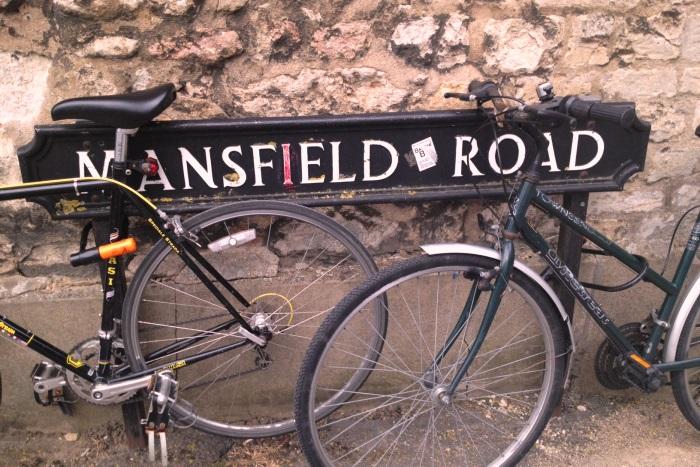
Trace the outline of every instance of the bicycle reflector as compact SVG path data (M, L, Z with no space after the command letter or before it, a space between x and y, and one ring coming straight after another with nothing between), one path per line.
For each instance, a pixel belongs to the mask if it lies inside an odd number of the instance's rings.
M213 241L208 244L207 247L210 251L217 252L221 251L230 247L241 245L255 239L256 237L255 229L249 229L231 234Z
M128 238L89 249L70 255L70 262L72 266L80 266L116 257L135 252L137 248L136 240L132 237Z
M159 164L157 159L153 157L147 157L146 159L137 161L128 161L128 168L135 171L150 177L157 175L159 170Z
M145 161L143 165L145 174L152 177L158 174L159 168L158 160L149 156Z

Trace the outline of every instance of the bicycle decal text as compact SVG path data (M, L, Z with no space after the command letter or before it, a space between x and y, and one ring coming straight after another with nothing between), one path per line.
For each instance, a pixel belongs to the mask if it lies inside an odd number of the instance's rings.
M564 264L553 249L549 249L546 253L545 258L550 265L567 286L579 299L592 314L597 321L602 325L608 324L610 320L599 305L575 277L571 270Z
M691 235L688 242L687 248L691 249L692 250L697 249L698 245L700 242L700 223L696 223L692 231L691 230Z
M170 247L175 253L180 254L180 250L176 246L164 232L160 228L155 222L152 218L148 218L147 221L151 226L160 236Z
M187 363L185 360L181 360L168 365L167 369L176 370L183 367L187 365Z
M552 207L558 214L565 218L569 220L577 226L589 233L593 233L593 231L589 225L569 211L554 201L545 194L541 192L538 192L537 197L545 203Z
M5 323L1 321L0 322L0 331L1 331L10 335L10 336L14 336L16 332L13 328L9 326Z

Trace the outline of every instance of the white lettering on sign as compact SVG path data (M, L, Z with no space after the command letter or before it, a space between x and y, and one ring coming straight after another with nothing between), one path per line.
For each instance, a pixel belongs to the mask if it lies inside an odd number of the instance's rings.
M230 146L225 148L222 153L222 158L226 166L234 170L234 173L224 177L222 183L223 187L239 187L245 184L247 176L243 168L231 159L231 153L236 153L242 157L242 150L240 145L235 146Z
M455 167L453 177L462 177L462 165L467 163L470 174L476 176L481 176L485 175L475 166L473 159L478 153L478 145L476 140L470 136L456 136ZM464 144L465 142L470 144L468 154L464 154Z
M245 145L228 145L219 152L212 145L195 147L177 147L178 158L173 160L173 154L157 154L156 149L145 149L145 156L159 160L158 173L152 177L142 176L138 191L148 191L151 187L165 191L182 190L195 190L194 186L204 185L212 189L248 186L263 187L268 185L292 188L296 185L358 183L372 184L396 176L400 161L398 147L405 148L380 139L362 140L362 148L358 147L359 141L355 140L352 150L346 150L343 141L329 141L275 142ZM454 167L447 167L452 178L472 177L476 179L491 174L511 175L524 167L526 156L526 144L517 134L505 133L491 143L485 158L476 138L466 135L460 135L446 141L437 141L431 136L410 144L410 154L414 155L419 171L454 162ZM571 146L566 148L555 147L551 133L544 134L549 144L542 166L550 172L581 171L593 168L601 162L606 146L601 135L593 131L572 131ZM76 151L79 177L108 177L114 150L102 150L103 160L85 149ZM438 159L438 147L451 152L450 143L454 144L454 161L450 158ZM501 168L498 159L497 147L508 155ZM182 173L174 166L168 172L168 165L181 166ZM567 154L557 160L557 152ZM362 156L362 169L357 161ZM561 159L568 159L565 167ZM283 150L278 152L278 144Z
M521 138L512 134L505 134L498 137L491 145L488 156L489 163L492 169L496 173L506 175L511 174L519 170L525 160L525 145ZM500 143L505 140L509 140L515 142L517 149L517 159L515 163L511 168L505 168L499 167L499 162L503 164L503 161L498 161L498 151L500 147Z
M261 151L266 150L276 152L276 144L270 143L271 144L255 145L251 145L253 156L253 165L255 181L254 186L264 186L264 183L262 181L262 168L266 167L269 168L273 168L273 164L272 160L264 162L261 161Z
M77 151L79 167L79 178L92 177L107 177L111 160L113 160L115 155L115 150L104 150L105 156L103 163L102 173L98 172L95 166L89 156L89 151Z
M211 147L204 147L204 149L206 168L197 160L193 154L183 147L179 147L178 150L180 151L185 184L184 189L192 189L190 182L190 175L189 168L191 167L206 184L211 188L217 188L217 186L213 180L213 176L210 152Z
M364 172L363 181L376 181L385 179L392 175L398 164L398 152L390 143L379 140L363 140L364 150L363 154ZM372 175L370 170L371 168L370 161L371 163L372 149L373 146L378 146L383 148L387 151L375 151L374 154L382 153L386 154L388 152L390 159L390 165L385 171L379 174Z
M604 151L604 142L600 134L593 131L584 130L582 131L572 131L573 136L572 141L569 166L565 169L569 171L578 170L586 170L596 165L602 158ZM579 141L579 136L585 136L593 138L597 146L595 155L593 157L589 162L579 165L577 162Z
M556 161L551 132L546 132L548 133L543 133L545 137L549 143L547 152L548 156L548 160L542 162L542 167L549 167L551 172L560 172Z
M352 176L345 176L343 177L340 173L340 141L331 141L332 169L332 176L331 183L351 182L355 181L356 175L352 173Z
M309 148L317 148L324 149L323 143L317 142L300 142L301 158L301 184L323 183L325 179L325 175L321 175L316 177L310 178L309 173L309 166L312 165L320 166L320 159L309 159Z

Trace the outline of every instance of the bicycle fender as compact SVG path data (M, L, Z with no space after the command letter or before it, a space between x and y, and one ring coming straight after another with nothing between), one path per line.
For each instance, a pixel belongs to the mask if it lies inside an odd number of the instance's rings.
M571 345L571 351L568 356L566 382L568 384L573 354L575 350L574 336L571 321L555 291L539 274L529 267L516 259L513 267L533 280L550 298L559 312L563 323L565 323L568 331ZM426 254L431 255L454 253L461 254L467 254L486 257L493 259L500 260L500 253L493 249L471 244L455 243L445 243L441 244L436 244L422 245L421 247ZM700 292L700 284L697 291Z
M669 330L667 333L666 341L663 352L663 362L671 362L675 361L676 354L683 326L691 311L693 305L700 296L700 276L698 276L684 298L673 319Z

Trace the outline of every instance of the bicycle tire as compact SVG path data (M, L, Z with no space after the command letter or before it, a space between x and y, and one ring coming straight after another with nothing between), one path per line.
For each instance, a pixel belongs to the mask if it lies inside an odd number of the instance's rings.
M250 300L258 300L247 310L264 309L281 332L270 340L264 357L250 346L175 371L180 385L180 396L172 411L178 423L223 436L255 438L279 435L293 430L293 391L298 367L306 347L305 342L321 321L321 312L329 310L348 290L377 270L370 255L352 233L327 216L303 206L279 201L250 201L221 206L194 216L184 223L185 229L197 233L202 243L215 240L213 230L225 235L236 229L256 229L256 240L215 254L201 248L208 260ZM215 299L205 290L198 290L197 281L188 269L175 273L168 268L185 266L163 241L159 241L145 257L135 274L126 294L122 330L130 366L135 371L143 370L156 363L176 362L189 352L215 347L241 338L225 332L215 333L166 358L146 360L158 347L207 329L232 318L225 312L209 318L211 304L216 305ZM206 303L191 298L196 292L203 292ZM163 322L154 320L163 311L170 314ZM159 294L172 295L173 299L159 300ZM211 389L202 389L202 384L209 384ZM188 290L174 291L173 286ZM176 322L165 325L166 319ZM240 264L233 265L237 257Z
M671 372L671 380L674 397L679 409L684 416L696 429L700 430L700 402L696 399L700 397L700 367ZM700 333L698 329L698 319L700 319L700 300L696 300L683 326L676 351L676 361L700 357Z
M352 464L411 465L423 464L466 465L476 464L512 465L524 456L540 435L555 408L560 403L564 388L569 339L555 305L536 283L518 271L514 271L503 299L516 306L513 310L500 309L476 359L449 404L438 401L448 377L469 348L468 338L480 322L478 307L461 326L456 354L448 354L438 366L428 363L447 338L447 330L454 329L473 282L478 280L478 272L490 269L499 264L494 259L464 254L444 254L415 258L398 264L375 275L348 295L323 322L309 347L302 366L296 392L295 416L302 449L311 466L326 466ZM380 295L387 305L389 328L385 332L384 352L375 363L375 370L353 396L334 406L335 412L325 418L318 417L318 406L325 405L324 391L333 391L344 370L353 371L354 350L372 330L362 322L363 309ZM509 418L526 420L512 442L502 449L495 446L500 433L488 427ZM517 399L531 400L530 393L504 389L532 378L541 385L529 417L519 412L526 406ZM523 303L532 311L531 320L541 332L541 342L530 339L530 323L518 328L524 312ZM422 301L430 298L436 302L423 310L430 318L423 322ZM524 369L512 374L501 375L492 373L509 365L518 365L502 371ZM493 447L491 456L486 458L479 451L481 445ZM440 301L439 291L448 292L449 302ZM542 362L528 360L537 354L542 349ZM470 431L466 425L477 422L478 430ZM499 397L493 384L505 387ZM480 296L477 303L481 306L487 301ZM502 363L510 355L513 361Z

